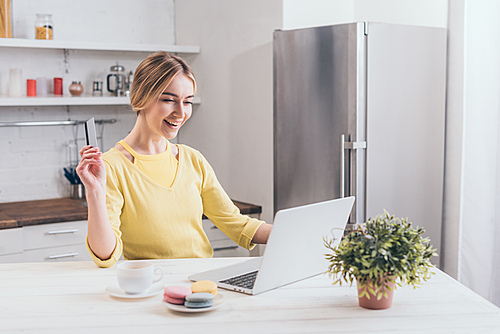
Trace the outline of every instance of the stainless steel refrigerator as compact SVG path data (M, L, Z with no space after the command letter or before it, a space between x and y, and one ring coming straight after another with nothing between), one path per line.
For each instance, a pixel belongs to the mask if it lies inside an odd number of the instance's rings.
M440 248L443 195L445 107L447 29L364 22L285 31L279 30L274 33L274 210L351 195L356 197L355 207L351 215L350 223L362 222L387 210L391 214L408 218L414 224L424 228L434 247Z

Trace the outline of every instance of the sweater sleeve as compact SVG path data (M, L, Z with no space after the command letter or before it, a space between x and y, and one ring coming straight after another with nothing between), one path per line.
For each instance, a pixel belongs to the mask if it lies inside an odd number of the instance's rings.
M86 238L87 248L93 261L100 267L108 268L114 265L118 261L122 254L123 250L123 243L121 238L120 223L120 216L124 201L116 176L116 174L108 162L103 159L106 167L106 205L112 229L116 238L116 245L114 250L109 259L102 260L93 253Z
M256 246L251 241L258 228L265 222L242 214L226 193L220 184L211 166L205 158L201 155L201 165L203 176L201 194L203 205L204 214L208 217L215 226L240 246L249 250Z

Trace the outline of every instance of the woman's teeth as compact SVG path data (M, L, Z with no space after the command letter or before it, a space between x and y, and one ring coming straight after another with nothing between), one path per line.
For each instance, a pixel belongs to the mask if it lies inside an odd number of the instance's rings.
M174 122L166 120L165 121L169 124L175 126L177 126L181 124L181 122Z

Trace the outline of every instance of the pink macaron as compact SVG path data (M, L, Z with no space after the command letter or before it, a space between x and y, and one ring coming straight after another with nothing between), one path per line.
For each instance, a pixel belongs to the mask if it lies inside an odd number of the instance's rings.
M185 300L185 296L192 294L192 292L190 288L181 286L169 286L165 288L164 293L164 300L170 304L174 304L183 305Z

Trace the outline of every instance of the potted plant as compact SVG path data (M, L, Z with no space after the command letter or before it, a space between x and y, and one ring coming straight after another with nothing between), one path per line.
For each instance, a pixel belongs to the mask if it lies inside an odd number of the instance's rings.
M430 244L430 240L421 236L425 231L421 228L413 228L408 219L396 218L384 210L384 214L368 220L365 224L359 225L342 239L338 246L334 246L335 239L331 240L324 238L324 245L333 252L325 255L329 263L328 272L331 277L335 277L333 284L347 282L357 281L359 305L366 308L375 309L384 309L392 306L392 295L397 285L401 286L405 284L411 285L415 288L431 276L430 268L434 266L430 262L431 257L437 255Z

